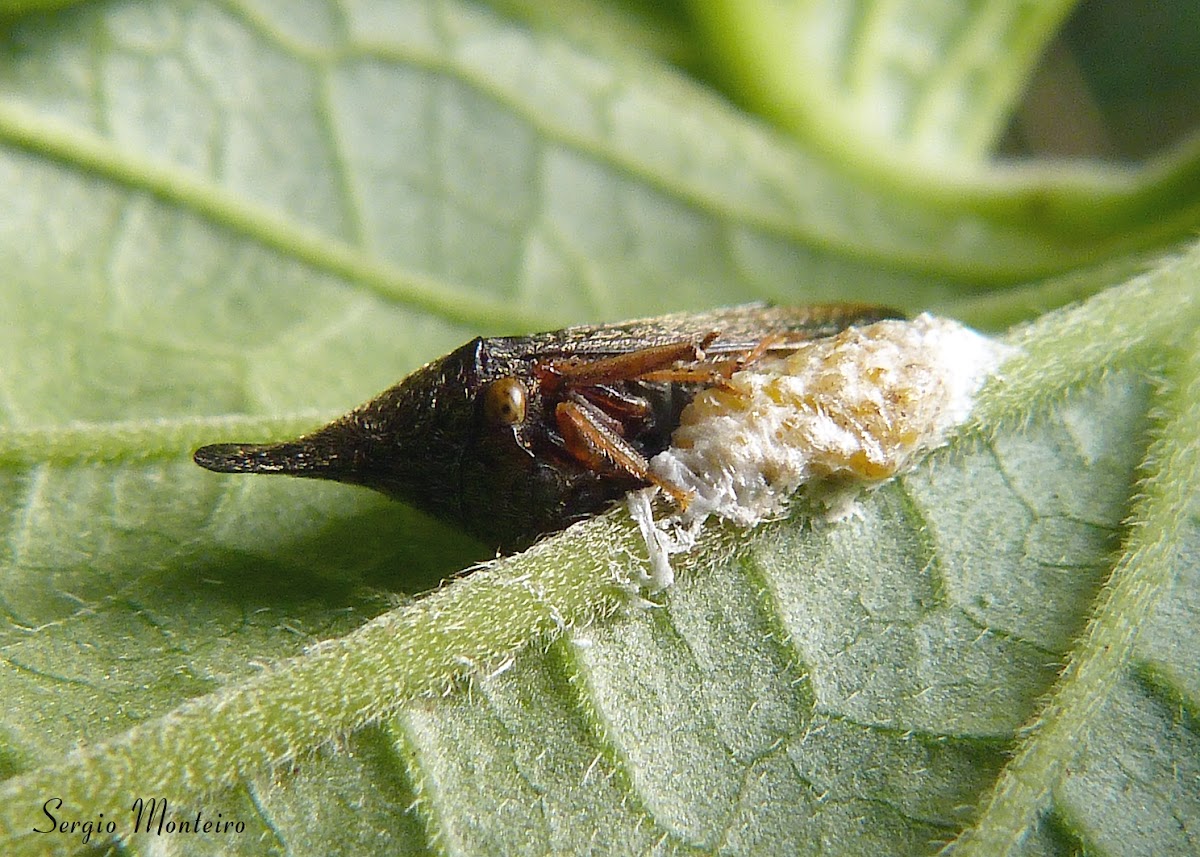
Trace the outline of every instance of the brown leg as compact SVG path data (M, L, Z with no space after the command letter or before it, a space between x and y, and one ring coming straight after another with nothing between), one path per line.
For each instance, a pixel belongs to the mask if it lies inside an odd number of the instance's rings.
M759 360L772 350L794 350L801 341L791 341L785 333L773 333L764 337L754 347L741 355L707 363L699 363L689 366L659 369L638 375L638 380L684 383L701 383L716 384L729 379L734 373Z
M626 422L636 426L642 424L651 413L650 405L644 397L627 393L608 385L598 385L570 389L569 398L582 397L614 420L614 429L624 437L627 429Z
M597 388L586 387L581 390L573 390L568 393L567 400L577 407L593 422L602 430L614 434L623 439L625 435L625 428L619 416L612 413L606 408L604 402L592 399L588 394ZM636 454L636 450L630 450Z
M714 384L728 378L737 368L736 361L731 360L714 363L656 370L637 376L637 380L656 382L707 384Z
M683 341L648 347L626 353L589 361L575 360L558 361L542 367L539 375L544 375L546 379L557 379L559 383L574 386L588 386L636 379L650 372L666 368L679 361L697 362L703 358L703 348L718 335L714 331L697 341Z
M736 360L738 370L759 360L771 350L784 349L794 350L803 340L790 341L786 333L772 333L767 335L752 349Z
M558 403L555 413L556 421L567 450L575 459L594 472L625 476L638 481L655 484L685 507L690 497L688 493L659 479L649 471L649 462L639 451L605 425L605 414L582 398Z

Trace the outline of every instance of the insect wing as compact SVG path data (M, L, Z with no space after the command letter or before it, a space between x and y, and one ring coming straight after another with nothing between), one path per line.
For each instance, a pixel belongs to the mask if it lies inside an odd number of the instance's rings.
M750 351L770 334L785 334L784 343L795 343L834 335L849 326L904 316L893 308L861 303L835 303L802 306L772 307L755 303L697 313L680 313L594 326L578 326L528 336L496 338L488 341L494 352L537 354L541 360L569 359L578 360L595 359L683 342L700 342L716 334L705 347L705 353L716 355Z

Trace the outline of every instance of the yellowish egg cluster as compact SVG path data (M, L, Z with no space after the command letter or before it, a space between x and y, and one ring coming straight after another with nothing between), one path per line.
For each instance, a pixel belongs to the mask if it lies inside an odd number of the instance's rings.
M791 496L808 483L846 488L875 484L900 472L920 454L943 443L951 430L966 420L978 390L1011 349L952 321L926 314L909 321L890 320L848 329L831 337L807 343L785 357L761 360L720 386L702 392L683 413L670 448L651 460L654 475L692 495L687 507L658 522L650 516L649 494L630 498L630 506L646 538L657 570L648 585L659 587L671 578L667 555L689 548L703 522L712 514L749 526L783 514ZM837 508L828 517L844 516L846 508Z

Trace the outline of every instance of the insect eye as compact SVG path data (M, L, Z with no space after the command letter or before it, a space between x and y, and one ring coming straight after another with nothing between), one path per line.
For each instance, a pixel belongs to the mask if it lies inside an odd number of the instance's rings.
M485 391L484 412L489 422L498 425L515 425L524 421L526 413L527 390L523 382L513 377L505 377L492 382Z

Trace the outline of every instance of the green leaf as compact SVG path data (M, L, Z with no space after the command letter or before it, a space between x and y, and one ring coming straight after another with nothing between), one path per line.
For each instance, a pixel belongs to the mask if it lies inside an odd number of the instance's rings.
M78 850L84 831L47 833L46 800L59 821L113 820L133 854L171 847L202 853L547 853L610 852L928 853L951 841L957 853L1187 853L1198 829L1197 525L1200 247L1182 243L1196 228L1195 158L1185 149L1155 166L993 173L989 193L924 171L925 193L908 188L912 162L881 183L836 166L872 158L873 142L844 137L845 159L771 131L636 48L529 27L465 2L91 4L11 24L0 68L0 582L0 771L0 841L6 854ZM638 605L623 586L645 560L634 526L617 510L412 599L485 556L479 546L402 506L344 486L209 475L187 457L200 442L293 435L353 405L474 334L752 300L870 299L1005 324L1090 294L1090 300L1007 334L1022 352L984 392L972 425L910 473L863 499L861 518L825 528L796 517L747 532L713 526L658 606ZM169 798L175 819L238 820L242 832L130 835L137 798ZM997 75L1021 76L1036 57L999 41ZM981 144L949 124L936 132L963 157ZM1006 110L994 99L959 118L984 128Z
M744 96L787 125L831 139L848 132L867 139L865 149L903 146L905 156L956 161L979 161L990 155L1037 60L1075 3L1069 0L1031 4L1020 0L936 6L914 0L889 3L837 3L818 0L722 0L693 4L699 18L714 35L714 44L722 50Z
M1004 0L975 4L931 4L921 1L847 3L814 0L721 0L691 4L718 58L720 71L742 99L875 187L887 187L898 197L940 202L950 216L974 215L1035 224L1044 237L1053 232L1076 238L1099 230L1127 247L1142 243L1134 236L1145 231L1159 235L1170 222L1194 222L1200 143L1194 136L1130 176L1125 167L1096 164L1009 164L988 159L1040 54L1074 3ZM1164 7L1164 18L1177 17L1185 30L1195 22L1189 6ZM1109 52L1104 62L1116 66Z
M71 5L80 1L78 0L0 0L0 17L13 17L35 11L50 10Z

